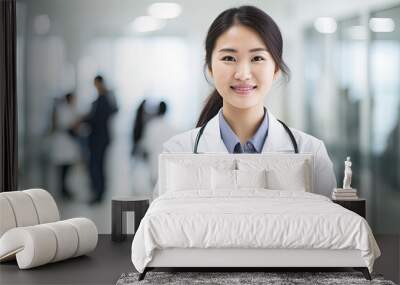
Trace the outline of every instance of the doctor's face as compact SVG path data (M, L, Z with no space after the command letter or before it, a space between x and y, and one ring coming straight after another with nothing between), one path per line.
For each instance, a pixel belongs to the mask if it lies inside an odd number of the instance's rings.
M223 98L224 106L228 105L240 109L247 109L259 106L263 106L265 96L271 88L273 80L277 77L278 72L275 72L276 64L268 51L266 46L258 34L253 30L242 25L234 25L219 37L215 45L212 55L210 73L214 81L216 89Z

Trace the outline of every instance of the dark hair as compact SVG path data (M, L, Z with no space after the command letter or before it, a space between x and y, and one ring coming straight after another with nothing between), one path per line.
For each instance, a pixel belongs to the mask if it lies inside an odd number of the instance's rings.
M73 99L75 95L75 94L71 92L72 93L67 93L64 97L67 103L70 103Z
M163 101L162 100L159 104L158 115L161 116L165 114L167 110L167 104Z
M211 61L212 53L215 47L216 42L219 37L230 28L235 25L242 25L250 28L257 32L263 41L272 57L276 65L276 71L280 70L287 76L289 76L289 69L282 59L283 42L281 33L279 28L272 18L262 10L253 6L240 6L242 7L228 9L221 13L213 22L209 28L205 42L205 48L206 52L205 61L205 68L211 69ZM208 96L204 107L200 114L196 127L200 127L206 123L217 114L223 103L222 98L216 89Z
M145 98L140 104L137 110L134 125L133 135L134 149L135 149L138 142L141 139L144 127L145 122L145 106L147 101ZM135 152L134 150L132 151Z
M103 76L99 75L97 75L94 79L94 81L98 81L102 83L104 82L104 80Z

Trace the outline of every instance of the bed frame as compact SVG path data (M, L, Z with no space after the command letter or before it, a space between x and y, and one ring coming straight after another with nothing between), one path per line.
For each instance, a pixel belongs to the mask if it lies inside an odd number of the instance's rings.
M139 280L143 280L147 272L154 269L169 268L183 268L187 269L200 268L206 269L212 271L218 268L228 268L237 271L248 271L251 269L259 269L284 268L290 270L290 268L327 268L350 267L362 272L364 276L367 280L371 280L370 274L365 262L362 258L359 250L306 249L265 249L243 248L209 248L205 249L191 248L170 248L168 249L157 249L154 253L153 258L142 273L139 276ZM168 162L176 160L189 160L193 164L205 162L212 163L221 159L229 160L242 159L262 159L271 164L275 164L282 161L303 161L307 164L308 168L307 174L309 183L306 188L306 192L313 192L313 181L314 177L313 172L314 162L312 154L267 153L259 154L257 157L252 154L208 154L166 153L159 156L159 194L161 195L167 191L166 186Z
M236 248L216 249L212 248L208 249L186 248L171 248L161 250L159 249L155 250L153 259L139 276L139 280L143 280L147 272L159 268L205 268L210 271L219 268L230 268L236 271L253 271L256 267L260 271L273 268L285 268L289 270L292 268L326 268L349 267L362 272L367 281L372 279L359 250L308 249L242 249Z

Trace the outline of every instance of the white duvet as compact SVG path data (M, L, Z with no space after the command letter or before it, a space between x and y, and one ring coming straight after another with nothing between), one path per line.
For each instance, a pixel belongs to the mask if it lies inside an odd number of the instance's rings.
M233 192L220 190L216 193L192 191L169 192L154 200L142 221L135 235L132 245L132 261L137 271L142 272L148 263L152 260L154 249L175 248L275 248L330 249L359 249L367 267L372 272L374 260L380 256L380 252L369 226L365 219L354 213L334 203L324 196L300 191L284 191L260 189L247 189Z

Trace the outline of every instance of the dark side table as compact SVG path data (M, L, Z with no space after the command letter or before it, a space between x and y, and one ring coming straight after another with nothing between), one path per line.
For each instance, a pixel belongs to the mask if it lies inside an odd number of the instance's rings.
M346 200L340 200L332 199L333 202L338 204L345 208L354 212L361 216L361 217L366 218L366 199Z
M111 235L112 241L122 241L126 239L126 212L134 212L135 225L135 232L136 232L142 219L144 216L149 206L150 196L142 195L144 196L121 196L112 198L112 226Z

